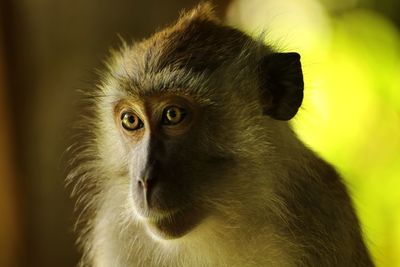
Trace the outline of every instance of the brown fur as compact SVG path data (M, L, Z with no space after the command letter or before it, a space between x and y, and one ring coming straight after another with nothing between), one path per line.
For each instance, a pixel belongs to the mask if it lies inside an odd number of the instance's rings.
M100 85L85 98L86 113L78 124L77 142L69 149L73 157L68 181L75 184L74 191L82 211L78 225L83 229L79 242L84 250L81 266L327 266L374 266L362 239L359 223L344 185L334 169L302 144L297 138L286 121L293 117L301 103L303 91L303 82L298 54L280 54L235 29L225 26L214 17L210 5L204 4L181 16L177 23L157 33L150 38L132 46L124 45L120 52L114 52ZM196 223L190 231L177 239L167 240L153 235L134 211L136 203L132 200L134 164L152 147L152 143L143 150L139 144L147 135L145 131L137 140L127 137L119 127L120 105L146 107L176 96L193 102L197 113L190 130L178 131L174 139L189 132L188 137L182 137L176 153L170 148L164 153L172 153L171 168L164 172L164 179L175 179L181 190L171 196L174 201L193 204L193 212L188 215ZM146 126L150 124L151 112L142 116ZM157 131L157 127L152 125L151 131Z

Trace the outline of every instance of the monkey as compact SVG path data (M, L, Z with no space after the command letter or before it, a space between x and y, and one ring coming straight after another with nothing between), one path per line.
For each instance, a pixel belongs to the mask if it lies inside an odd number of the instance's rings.
M182 14L176 22L141 41L130 44L123 42L120 49L113 51L97 86L82 96L84 111L76 127L78 134L69 150L71 158L67 182L73 184L72 195L77 197L76 203L80 213L77 223L80 233L78 241L83 253L79 266L111 267L154 266L170 267L175 266L279 266L375 266L365 244L359 221L346 186L337 171L303 143L291 128L289 122L297 113L302 103L304 86L300 55L295 52L278 52L270 46L224 23L214 14L212 4L205 2Z

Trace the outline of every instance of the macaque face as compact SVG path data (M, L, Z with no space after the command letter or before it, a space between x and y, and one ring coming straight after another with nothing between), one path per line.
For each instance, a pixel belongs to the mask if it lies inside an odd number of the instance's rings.
M208 174L221 172L214 169L223 167L216 164L222 160L217 160L206 152L199 149L202 138L198 134L206 115L203 108L189 97L175 94L158 94L147 96L133 96L117 103L114 113L115 123L126 146L127 155L129 164L128 168L134 211L134 215L144 224L151 234L162 239L171 239L181 237L202 221L206 213L200 202L202 191L207 189L215 175Z
M224 26L208 18L188 16L171 29L169 28L138 44L124 47L111 63L112 67L102 87L103 94L119 98L106 108L112 111L116 129L103 140L114 143L114 138L121 140L122 147L116 153L124 150L120 163L116 158L109 169L120 171L128 174L133 213L140 222L144 224L151 234L163 239L172 239L184 236L207 217L213 214L219 197L227 203L238 200L236 195L225 196L228 186L239 187L249 182L241 178L251 178L250 171L258 169L253 164L260 153L260 143L270 143L263 138L268 130L262 129L268 121L266 114L274 119L287 120L293 117L301 103L303 87L299 55L295 53L275 53L253 41L246 35L235 29ZM110 112L107 112L104 127L109 127ZM112 147L102 153L107 157ZM100 110L105 107L100 103Z

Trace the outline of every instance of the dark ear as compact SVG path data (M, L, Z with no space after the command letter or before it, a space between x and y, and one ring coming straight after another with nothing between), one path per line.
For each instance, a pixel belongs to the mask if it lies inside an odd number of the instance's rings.
M260 65L261 91L262 101L264 108L264 114L268 115L277 120L290 120L297 112L302 102L304 85L300 59L300 55L297 53L274 53L266 56L262 61Z

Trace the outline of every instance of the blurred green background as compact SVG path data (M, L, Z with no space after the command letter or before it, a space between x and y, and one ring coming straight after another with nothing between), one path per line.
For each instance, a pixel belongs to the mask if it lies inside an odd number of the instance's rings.
M109 49L120 44L118 34L127 40L143 38L176 19L181 9L193 7L198 0L88 0L80 1L58 0L2 0L0 6L0 267L28 266L61 267L74 266L80 256L74 245L73 220L73 203L64 187L62 154L68 143L68 130L75 115L74 103L77 98L77 89L86 89L94 84L92 70L100 66ZM267 43L282 51L296 51L301 54L305 81L305 99L302 108L293 121L293 125L302 140L338 168L350 189L371 251L378 267L400 267L400 4L399 0L215 0L218 14L225 15L229 24L242 29L256 38L264 36Z
M266 41L280 49L300 52L305 76L305 99L302 110L292 123L302 140L338 168L350 188L368 243L377 265L381 267L400 266L400 36L398 28L388 15L373 8L373 1L263 0L238 0L230 8L228 16L231 23L245 30L256 37L262 33L266 34ZM387 14L395 11L396 16L400 16L399 4L377 1L376 6L387 4Z

